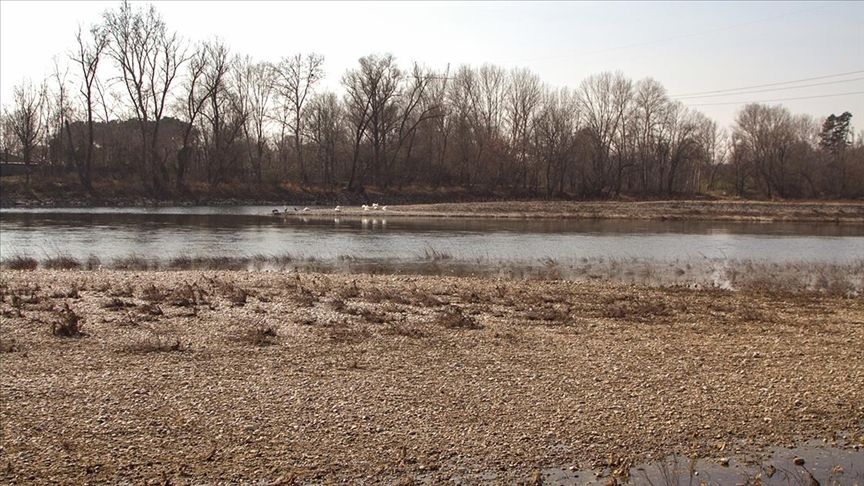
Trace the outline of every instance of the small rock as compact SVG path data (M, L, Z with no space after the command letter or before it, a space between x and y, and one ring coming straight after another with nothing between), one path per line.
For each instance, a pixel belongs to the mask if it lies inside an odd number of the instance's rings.
M793 464L797 466L802 466L805 464L805 460L804 459L797 456L795 456L793 460Z

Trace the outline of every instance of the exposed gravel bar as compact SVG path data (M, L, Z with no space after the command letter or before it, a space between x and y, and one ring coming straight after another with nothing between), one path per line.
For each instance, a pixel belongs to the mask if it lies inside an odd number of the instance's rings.
M669 221L706 221L773 222L827 222L841 224L864 224L864 201L799 201L791 202L728 200L661 200L657 201L515 201L423 204L388 206L386 210L382 210L383 205L365 210L357 206L342 207L339 211L316 208L308 212L294 212L282 213L290 217L298 216L307 217L316 215L339 216L385 216L389 217L408 216L413 217L524 218L581 219L593 220L610 219L658 220Z
M535 480L543 468L612 469L673 454L719 461L730 453L791 446L813 439L835 440L857 450L864 445L864 309L863 299L806 294L769 294L560 281L300 273L159 271L2 271L0 341L0 483L267 484L316 483L409 484L413 480L436 484L459 478L510 484ZM74 338L51 334L76 327L85 334Z

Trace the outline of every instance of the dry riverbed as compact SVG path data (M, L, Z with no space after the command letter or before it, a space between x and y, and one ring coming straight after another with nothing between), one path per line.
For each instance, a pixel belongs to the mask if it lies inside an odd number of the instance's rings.
M174 271L5 271L0 282L0 423L0 483L30 483L289 484L295 483L438 484L454 480L465 484L540 483L550 469L592 471L592 481L624 480L631 465L649 463L672 454L719 464L734 454L750 454L758 464L772 446L793 447L816 438L864 454L864 303L862 299L801 293L789 294L490 278L348 275L286 272Z

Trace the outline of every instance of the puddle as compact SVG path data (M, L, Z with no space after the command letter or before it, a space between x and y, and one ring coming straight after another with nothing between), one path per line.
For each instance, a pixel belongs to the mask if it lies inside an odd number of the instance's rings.
M611 471L572 471L567 469L555 468L542 471L544 484L567 485L573 486L619 484L670 486L689 485L740 485L829 486L864 486L864 449L825 446L816 441L795 449L775 448L760 456L741 454L715 459L701 459L692 464L688 458L681 456L670 456L661 461L636 466L630 469L628 478L615 477L618 483L610 482Z
M536 484L570 486L601 485L700 486L752 485L775 486L864 486L864 448L857 448L824 445L821 441L814 441L796 449L774 448L759 454L737 454L715 459L700 459L693 463L685 456L670 456L661 461L638 465L629 469L629 476L614 475L610 469L600 470L578 470L574 467L547 468L540 471L539 479L534 475L528 475L514 484ZM447 485L462 486L493 485L502 484L502 475L489 471L455 475L444 481ZM442 484L442 478L431 475L421 475L413 478L413 484Z

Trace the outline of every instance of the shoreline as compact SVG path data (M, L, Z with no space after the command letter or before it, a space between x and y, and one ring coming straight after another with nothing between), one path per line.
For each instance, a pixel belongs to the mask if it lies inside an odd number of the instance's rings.
M3 271L0 338L2 443L0 477L12 485L49 477L62 482L130 482L219 483L249 481L316 483L345 482L437 484L462 477L475 484L529 482L548 469L596 471L607 479L632 466L674 454L716 464L739 452L769 461L771 447L797 447L812 440L836 441L842 451L864 448L864 301L830 295L746 292L569 281L427 276L226 271ZM52 335L51 328L76 321L86 335L71 338Z
M864 224L864 202L764 202L742 201L690 201L579 202L559 201L528 201L461 203L443 203L387 206L386 210L364 210L359 207L343 207L340 211L317 209L306 212L281 212L275 217L402 217L425 218L476 218L612 220L616 219L674 221L719 221L764 223L779 222L855 224Z
M720 221L766 223L777 222L808 223L864 224L864 201L816 201L776 202L737 200L714 200L600 201L585 202L569 201L536 201L472 202L386 205L386 210L363 210L360 205L340 204L341 211L317 206L309 211L282 211L284 203L270 204L262 202L229 200L222 204L202 205L208 207L222 207L244 205L272 206L278 213L262 213L257 216L297 218L334 217L356 218L371 217L460 218L545 219L572 219L595 220L623 219L669 221ZM4 206L3 210L49 209L54 208L73 209L77 207L84 209L92 206ZM169 207L175 204L149 206L144 203L118 207ZM176 204L177 208L199 206L193 204ZM304 206L298 203L298 209Z

